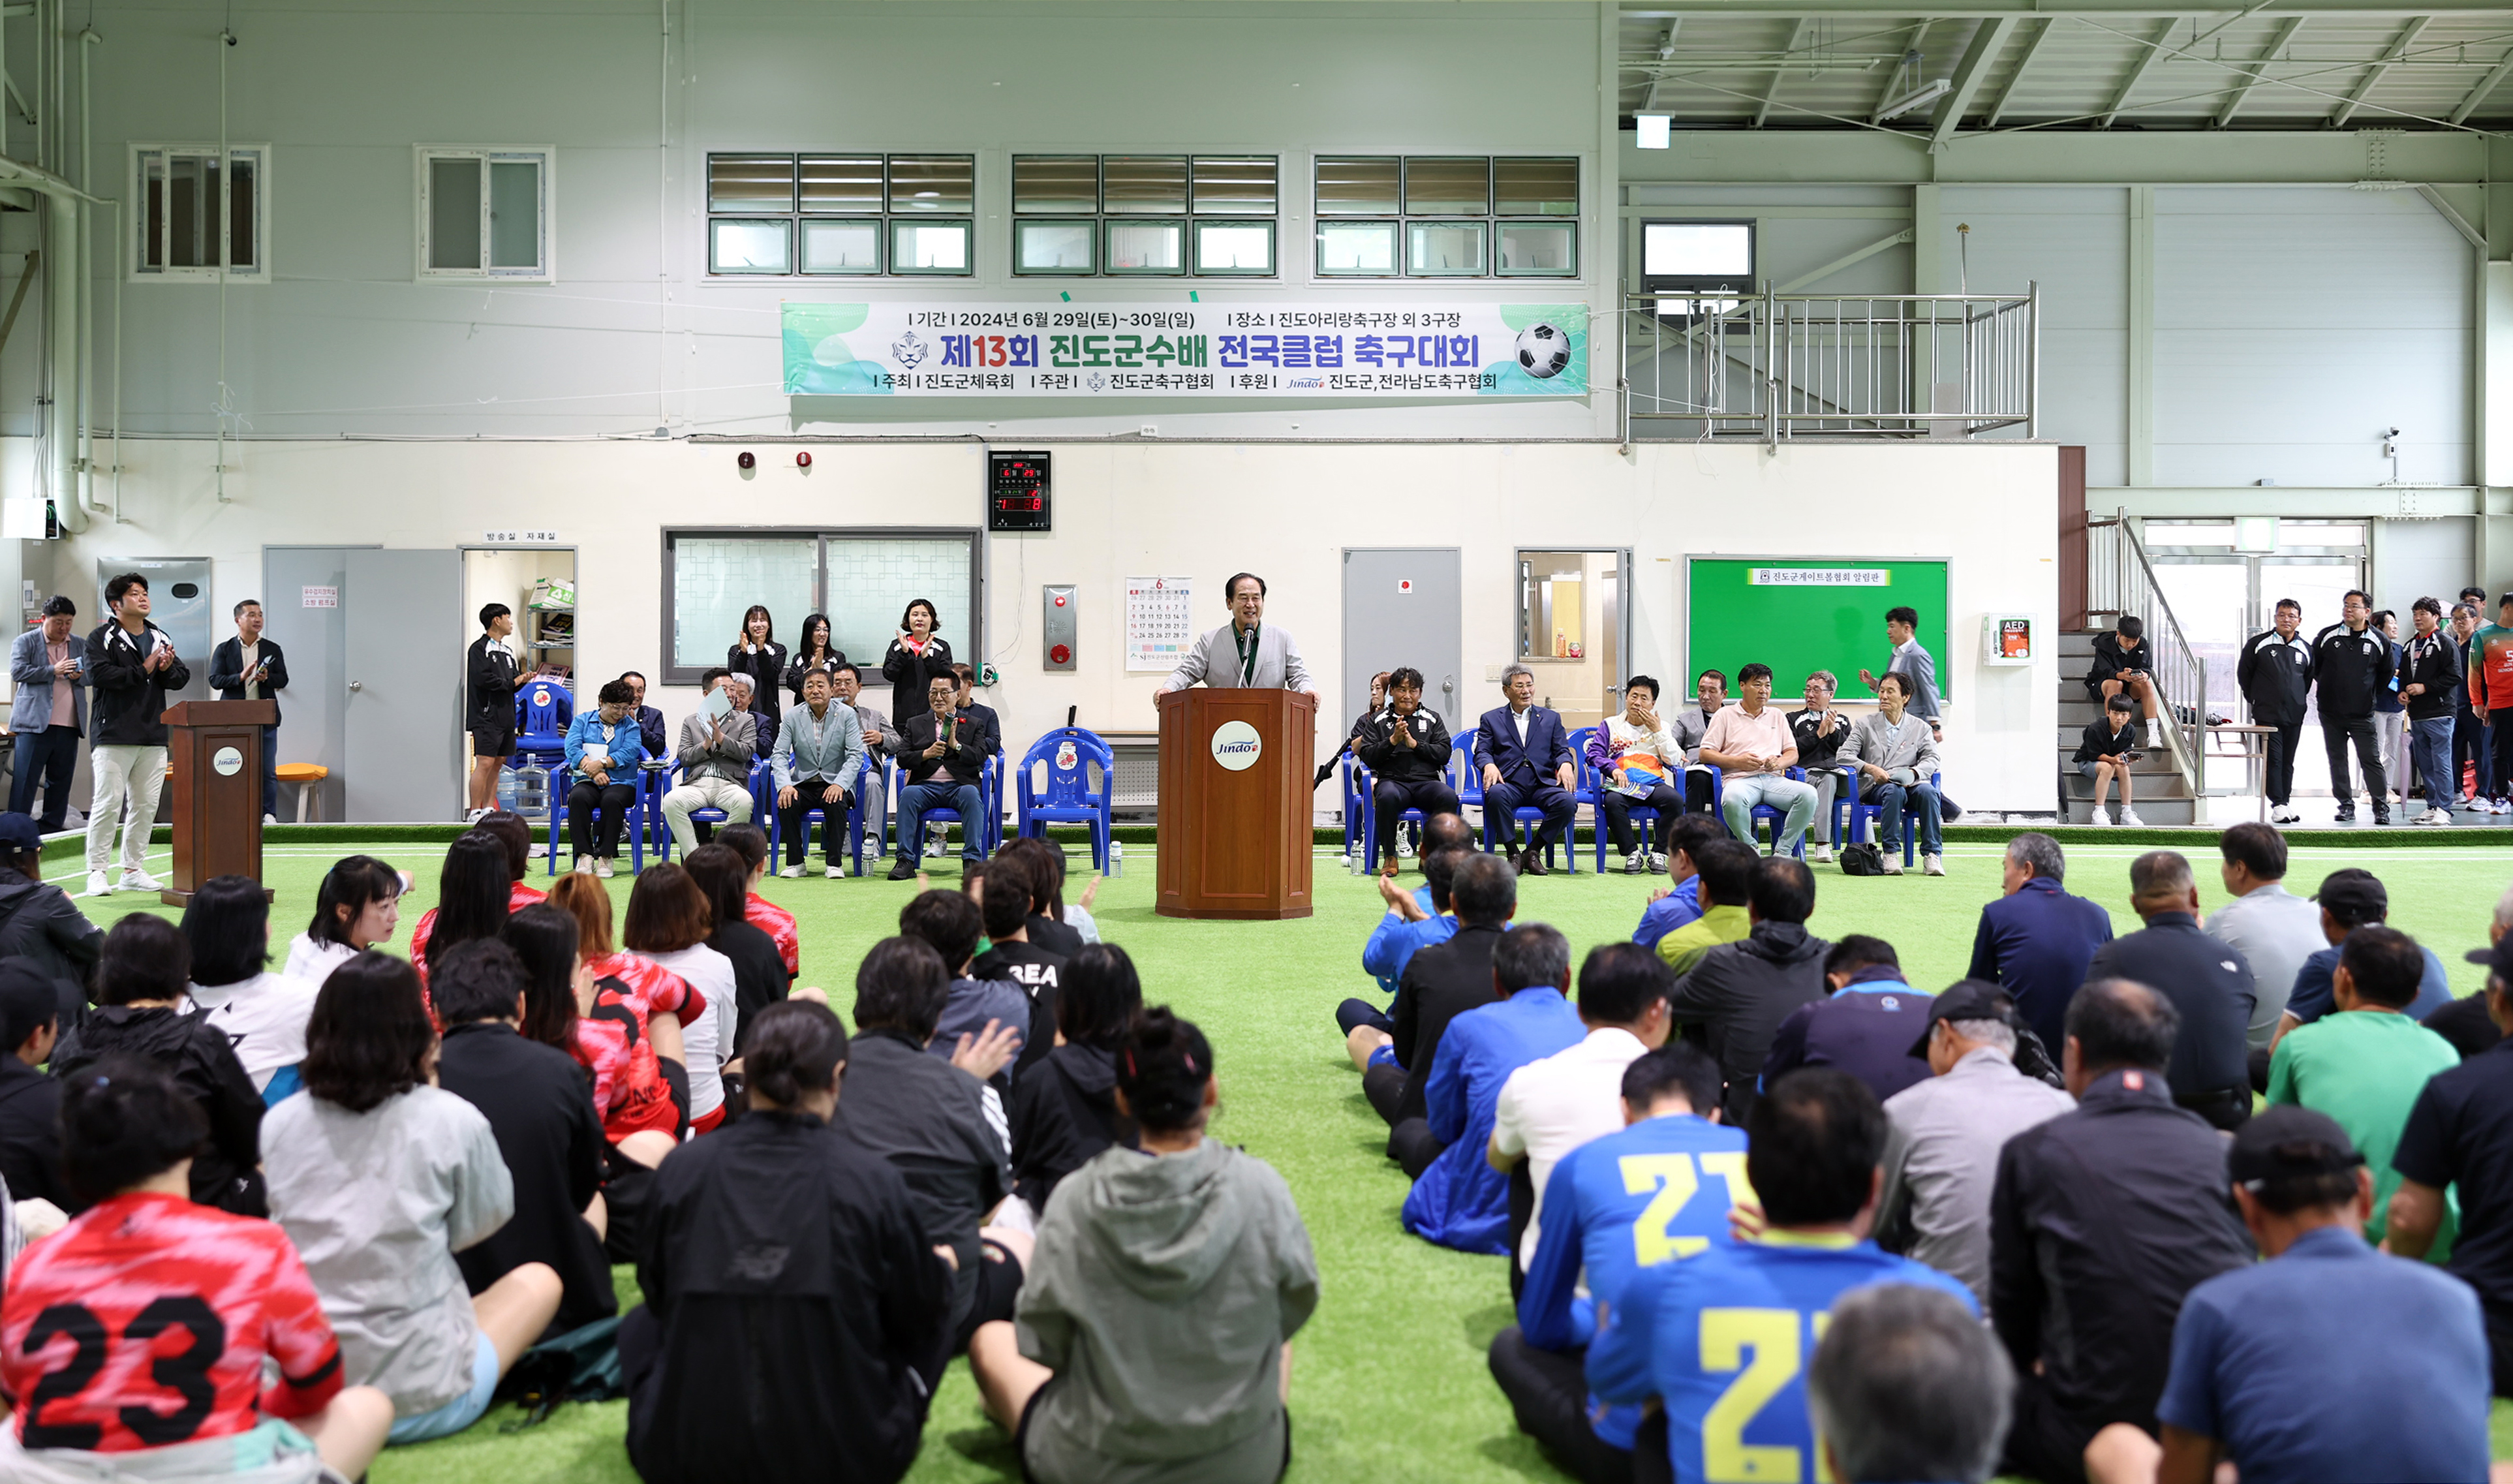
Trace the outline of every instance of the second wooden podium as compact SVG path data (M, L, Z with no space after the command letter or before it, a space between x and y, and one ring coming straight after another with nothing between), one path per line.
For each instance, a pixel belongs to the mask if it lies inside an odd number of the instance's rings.
M167 904L180 906L211 877L230 874L261 879L261 823L263 812L263 728L277 723L277 709L273 701L180 702L162 714L170 729L169 782L175 805L173 877L160 899Z
M1304 694L1276 689L1198 687L1160 696L1159 802L1156 912L1164 916L1225 919L1276 919L1308 916L1313 912L1313 752L1317 702Z

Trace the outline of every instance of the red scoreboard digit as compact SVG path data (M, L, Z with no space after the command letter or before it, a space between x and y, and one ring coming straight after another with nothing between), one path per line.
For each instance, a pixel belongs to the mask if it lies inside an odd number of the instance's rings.
M1047 452L989 451L987 458L988 529L992 532L1046 532L1052 530L1050 456Z

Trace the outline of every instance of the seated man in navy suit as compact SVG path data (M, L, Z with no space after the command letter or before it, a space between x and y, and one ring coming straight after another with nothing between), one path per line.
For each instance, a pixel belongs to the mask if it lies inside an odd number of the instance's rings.
M1509 703L1482 714L1475 739L1474 758L1482 773L1488 838L1495 824L1515 838L1514 811L1523 805L1542 809L1545 817L1523 851L1506 852L1521 874L1545 875L1544 855L1550 840L1570 826L1576 810L1573 755L1558 712L1533 703L1536 680L1531 668L1514 663L1503 671L1502 685Z

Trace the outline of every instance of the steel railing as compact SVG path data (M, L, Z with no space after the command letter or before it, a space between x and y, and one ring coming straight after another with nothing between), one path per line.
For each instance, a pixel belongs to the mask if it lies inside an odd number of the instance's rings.
M2204 793L2202 734L2207 714L2207 679L2204 663L2191 648L2166 597L2124 507L2111 517L2088 520L2088 612L2090 620L2134 615L2141 619L2164 709L2165 729L2174 745L2174 760L2194 799Z
M2038 285L2022 296L1763 296L1747 298L1655 295L1632 299L1621 315L1624 436L1629 438L1757 438L1773 445L1790 437L1968 437L2009 426L2034 437L2038 357Z

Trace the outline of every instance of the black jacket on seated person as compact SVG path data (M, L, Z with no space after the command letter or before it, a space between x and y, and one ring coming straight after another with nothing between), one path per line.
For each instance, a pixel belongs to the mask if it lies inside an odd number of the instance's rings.
M2146 918L2144 928L2110 941L2094 953L2087 973L2088 982L2118 977L2149 986L2173 1002L2180 1020L2166 1076L2175 1098L2185 1099L2240 1088L2248 1103L2247 1034L2255 998L2253 973L2239 951L2204 932L2196 916L2186 912L2160 912Z
M626 1315L619 1333L623 1377L630 1394L626 1448L639 1476L653 1484L728 1480L810 1480L817 1484L893 1484L917 1458L930 1396L947 1343L950 1278L897 1169L810 1115L756 1110L677 1151L656 1171L648 1219L642 1223L637 1270L647 1304Z
M0 1177L15 1202L42 1198L74 1215L86 1206L71 1196L60 1167L59 1113L62 1085L56 1079L6 1053L0 1051Z
M1437 1049L1449 1023L1459 1014L1496 1002L1492 959L1504 929L1499 925L1462 925L1448 942L1422 947L1406 963L1393 1005L1393 1053L1405 1075L1390 1123L1427 1116L1426 1085Z
M54 1075L66 1080L106 1056L120 1054L144 1058L162 1067L206 1115L210 1141L192 1162L190 1182L193 1202L236 1215L262 1218L268 1215L263 1180L259 1168L259 1128L264 1108L261 1097L235 1055L226 1034L201 1015L186 1015L170 1008L115 1005L94 1009L74 1034L58 1045L51 1065Z
M1757 1098L1760 1073L1781 1023L1798 1008L1823 998L1829 987L1821 966L1831 943L1808 933L1803 923L1758 921L1744 940L1712 946L1689 973L1679 978L1668 999L1673 1021L1700 1028L1687 1034L1719 1062L1726 1086L1723 1102L1725 1122L1740 1128Z
M985 759L999 747L992 745L980 721L966 710L955 710L938 716L930 711L909 718L901 728L902 742L899 757L909 782L927 782L947 772L949 782L979 783ZM927 756L925 751L935 743L946 720L949 724L946 749L938 756Z
M563 1297L548 1334L563 1334L617 1313L617 1294L602 1243L581 1214L601 1185L608 1149L585 1078L574 1058L494 1021L448 1026L441 1043L438 1086L473 1104L488 1119L514 1186L514 1215L503 1226L455 1257L474 1296L525 1263L549 1264L563 1281Z
M1400 719L1392 704L1368 717L1354 741L1355 755L1380 779L1396 782L1425 782L1441 780L1453 751L1453 742L1443 720L1431 708L1420 706L1403 720L1416 744L1409 748L1391 741Z
M1136 1121L1118 1112L1114 1103L1115 1061L1111 1051L1083 1043L1056 1046L1039 1064L1016 1082L1010 1112L1016 1192L1042 1215L1057 1183L1110 1145L1139 1146Z

